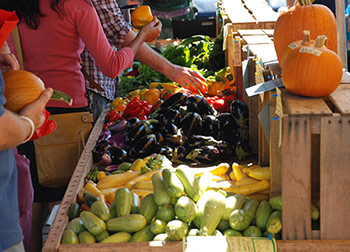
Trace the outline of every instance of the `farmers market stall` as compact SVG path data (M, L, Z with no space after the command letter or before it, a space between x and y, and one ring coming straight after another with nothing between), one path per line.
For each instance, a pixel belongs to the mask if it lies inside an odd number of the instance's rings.
M281 80L280 54L274 50L275 20L262 20L249 0L241 2L239 8L244 8L253 20L239 23L228 14L234 11L226 1L222 1L223 33L212 39L200 34L181 40L156 41L149 45L174 63L195 68L207 79L207 90L185 90L138 62L123 75L118 96L99 118L91 134L70 182L42 251L196 251L196 247L204 251L204 244L215 244L216 250L225 251L236 241L261 241L272 246L269 251L345 251L350 249L350 242L347 229L349 223L348 204L343 198L349 196L348 183L348 146L350 97L347 71L342 71L341 85L335 87L335 91L321 97L312 98L293 94L288 87L289 80L283 79L287 89L282 87L270 89L255 96L247 96L243 89L272 80ZM285 59L287 63L295 48L291 47ZM322 43L316 50L325 50Z

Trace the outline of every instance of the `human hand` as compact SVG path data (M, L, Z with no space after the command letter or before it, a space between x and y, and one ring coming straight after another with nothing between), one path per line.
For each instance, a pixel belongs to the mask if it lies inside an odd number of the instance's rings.
M153 20L153 21L141 28L139 32L141 36L143 36L144 43L145 42L151 42L159 37L161 31L162 25L162 24L155 16Z
M20 68L20 67L19 63L14 54L10 53L6 53L8 54L0 54L0 62L2 65L2 70L4 70L5 71L10 69L15 70L19 70Z
M190 69L191 68L183 67L178 65L174 65L174 69L171 69L166 76L171 80L179 84L183 87L192 91L198 93L198 88L202 94L206 93L207 89L206 81L204 77L199 73Z
M22 109L19 111L19 115L25 116L30 118L33 122L35 127L35 130L39 128L44 122L46 118L44 114L43 115L43 111L47 103L51 97L52 95L53 90L52 88L48 88L46 89L45 89L37 100L27 105Z

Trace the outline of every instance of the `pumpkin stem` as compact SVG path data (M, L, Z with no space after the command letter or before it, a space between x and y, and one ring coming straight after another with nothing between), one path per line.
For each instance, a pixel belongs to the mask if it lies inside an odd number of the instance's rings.
M328 38L324 35L319 35L316 39L315 44L315 48L321 48L326 45L326 44L328 40Z
M297 0L294 2L294 6L297 5L298 2L300 6L305 6L310 5L315 1L313 0Z
M303 33L303 40L301 44L304 45L309 45L310 43L311 38L310 31L308 30L304 30Z

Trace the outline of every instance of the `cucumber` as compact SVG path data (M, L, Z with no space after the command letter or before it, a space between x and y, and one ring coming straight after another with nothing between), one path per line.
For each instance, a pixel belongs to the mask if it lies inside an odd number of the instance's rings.
M100 199L95 195L90 194L92 193L85 192L83 198L84 196L84 200L86 204L90 207L91 207L91 206L95 201L99 201Z
M80 207L78 203L77 202L73 202L70 207L68 215L69 216L69 220L71 220L77 217L79 217L80 211Z
M272 197L269 199L269 203L273 209L282 211L282 197L281 195L279 196Z
M129 215L130 214L132 202L134 197L130 190L124 187L118 189L115 194L115 205L116 215L117 217Z
M106 225L104 221L92 213L88 211L82 211L80 214L80 219L82 220L83 224L85 227L91 234L96 235L97 235L106 230Z
M128 242L130 240L131 236L132 235L127 232L119 232L112 235L111 235L105 239L100 242L102 243L111 243Z
M256 226L250 226L243 231L243 236L246 237L262 237L262 231Z
M196 206L195 204L189 197L185 196L181 196L177 201L174 208L176 216L181 220L187 223L188 222L190 222L195 219L196 215Z
M271 207L267 200L264 200L260 202L258 207L256 211L255 222L256 222L256 226L260 228L262 231L266 230L268 220L272 212L272 208Z
M195 202L197 202L200 198L198 188L194 188L195 177L193 172L189 170L186 165L181 165L176 168L175 172L178 177L181 181L184 187L184 190L189 197Z
M152 241L155 235L152 233L149 224L142 229L141 230L134 233L130 239L130 242L139 242Z
M184 192L184 188L182 183L180 179L176 176L177 175L168 169L164 169L162 172L163 180L166 190L170 197L177 198L181 196Z
M65 229L67 230L64 230L62 238L62 244L78 244L79 242L77 235L70 229Z
M107 229L108 231L117 232L119 231L124 232L136 232L144 228L145 227L147 222L144 216L140 214L130 214L130 215L113 218L108 220L107 223Z
M224 214L222 218L224 220L228 220L230 215L234 209L241 209L246 200L243 194L238 194L236 195L230 196L226 198L225 205L225 209Z
M100 218L104 221L108 220L111 216L108 206L104 202L100 201L96 201L91 205L90 209L90 213L91 212Z
M231 229L227 229L225 230L223 235L229 237L239 237L243 236L242 233L236 230Z
M280 232L282 228L282 212L278 210L276 210L270 215L267 226L267 232L271 234L276 234Z
M68 223L67 228L67 229L71 229L76 235L78 235L82 232L86 230L83 224L83 223L79 217L73 219Z
M148 223L150 223L154 216L156 215L158 208L154 200L154 194L150 193L152 194L149 194L142 200L141 205L139 209L139 214L143 215Z
M95 237L89 232L88 231L84 231L82 232L78 235L78 237L79 243L84 244L86 244L95 243L96 241Z
M205 204L205 205L202 217L199 231L200 235L208 236L212 235L212 234L218 225L224 213L225 207L225 197L223 194L215 192L214 190L209 190L204 194L209 194L208 199Z
M116 214L115 207L115 203L117 202L113 201L110 205L109 208L110 214L110 218L114 218L117 217Z
M97 235L95 235L96 241L99 242L100 242L108 237L109 237L110 234L109 233L107 230L104 230L104 231Z
M243 205L242 210L244 210L249 218L249 224L254 220L257 208L259 204L260 203L256 200L253 200L251 199Z
M155 203L159 206L165 206L170 204L171 202L171 198L167 192L163 179L159 173L156 173L152 175L152 180L154 195L154 199Z

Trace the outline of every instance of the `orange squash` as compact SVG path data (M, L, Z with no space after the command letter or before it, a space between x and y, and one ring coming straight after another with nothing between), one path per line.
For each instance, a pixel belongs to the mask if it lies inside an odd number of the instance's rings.
M134 28L139 29L151 22L153 20L153 16L151 10L151 8L147 5L142 5L138 7L131 13L131 21Z
M297 41L302 39L302 32L305 30L309 30L311 34L311 39L313 40L320 35L324 35L329 39L327 48L337 53L337 29L336 20L331 10L326 6L318 4L311 4L309 3L301 6L297 0L296 4L285 12L282 12L276 22L274 30L274 45L279 63L281 64L282 55L286 47L292 42Z
M32 73L28 71L22 70L12 70L4 73L3 76L5 84L4 96L5 96L7 102L4 106L5 108L14 112L20 111L23 107L39 98L39 97L45 88L43 81L39 77ZM65 102L70 105L72 104L72 98L65 94L56 90L55 89L51 98L51 99L55 100L59 100Z
M282 78L285 88L292 93L305 96L314 97L324 97L329 95L339 86L342 76L342 63L340 58L334 51L327 49L326 45L327 37L323 35L316 38L314 46L310 44L298 46L290 51L284 60L282 67Z

